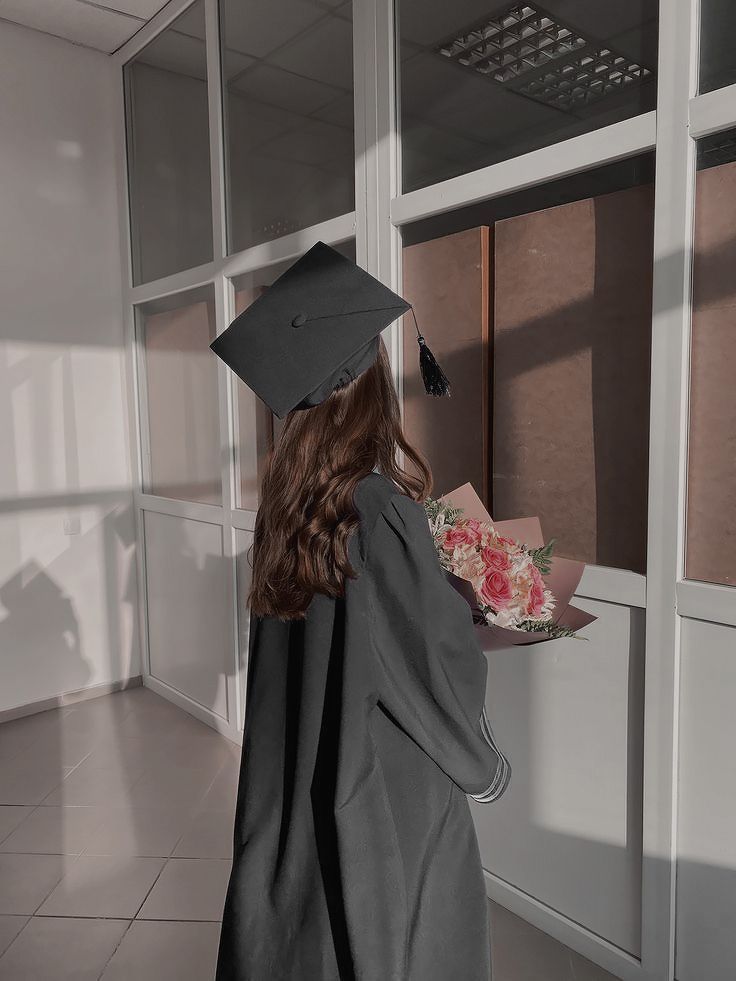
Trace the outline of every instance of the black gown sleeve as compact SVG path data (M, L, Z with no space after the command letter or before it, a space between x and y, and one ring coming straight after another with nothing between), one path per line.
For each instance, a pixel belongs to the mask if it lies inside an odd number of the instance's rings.
M496 745L485 711L487 662L476 637L469 607L447 581L439 563L423 506L397 493L385 505L373 528L365 566L370 580L370 620L371 640L377 666L378 700L400 726L466 794L481 802L496 800L508 786L511 766Z

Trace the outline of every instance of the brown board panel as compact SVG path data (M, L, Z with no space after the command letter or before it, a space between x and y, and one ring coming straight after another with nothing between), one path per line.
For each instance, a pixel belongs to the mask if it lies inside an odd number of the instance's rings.
M732 162L698 172L696 198L689 444L688 460L687 548L686 573L687 578L725 584L736 584L736 399L734 395L736 372L736 267L736 163Z
M424 453L432 466L435 494L439 495L469 481L487 503L488 489L488 401L489 363L488 359L490 260L490 233L488 227L479 227L403 248L403 296L413 304L420 328L451 383L451 398L434 399L425 394L419 370L416 332L411 316L405 316L403 326L403 368L404 428L409 441Z
M539 514L546 537L557 538L558 554L605 566L646 571L649 390L651 333L653 187L642 186L505 220L495 225L492 414L492 510L497 519Z

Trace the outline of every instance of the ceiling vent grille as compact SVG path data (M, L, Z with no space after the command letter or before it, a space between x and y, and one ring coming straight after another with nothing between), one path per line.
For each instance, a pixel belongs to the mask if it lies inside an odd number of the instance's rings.
M540 8L529 4L513 4L504 11L480 22L435 47L435 53L524 96L565 111L573 111L635 84L639 84L652 75L651 71L601 43L587 38L570 26L559 21Z

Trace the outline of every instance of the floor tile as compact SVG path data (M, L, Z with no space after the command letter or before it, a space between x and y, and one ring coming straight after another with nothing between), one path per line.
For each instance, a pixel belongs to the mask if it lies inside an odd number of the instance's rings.
M95 736L103 734L120 727L129 712L129 708L122 708L114 696L87 700L74 706L68 715L61 720L61 731L67 736Z
M76 860L57 855L0 854L0 913L9 914L32 914L45 899L62 877L66 868Z
M105 819L88 836L84 853L90 855L123 855L169 857L189 824L189 810L180 808L149 808L115 807L105 809Z
M34 806L14 805L0 805L0 843L34 810Z
M92 767L86 760L70 772L43 801L46 805L58 804L73 805L100 805L125 804L129 798L130 789L140 774L135 768L131 771L119 771L109 767Z
M191 813L199 806L205 794L215 778L217 771L210 768L196 769L185 766L172 766L158 765L145 772L131 787L128 796L133 807L187 807Z
M112 956L129 925L128 921L108 919L74 919L33 917L0 959L0 981L96 981Z
M238 772L239 768L227 763L217 774L202 802L201 809L220 810L227 810L234 813L238 787Z
M19 827L0 844L0 852L61 854L76 855L85 850L89 834L102 822L104 814L102 808L91 806L42 806L32 811Z
M10 944L27 923L29 918L28 916L14 915L0 915L0 958Z
M231 866L230 861L210 859L170 859L155 884L138 915L140 919L203 920L221 920L224 902Z
M89 756L85 762L90 768L95 769L113 768L119 772L126 771L137 776L141 775L150 764L156 748L151 746L151 740L143 737L120 737L116 729L97 740Z
M91 856L83 855L73 861L62 879L38 910L38 915L93 917L133 918L136 914L163 866L163 860L156 858L103 856Z
M188 733L199 723L173 704L165 702L162 698L162 706L148 707L142 710L132 710L120 724L118 731L121 736L167 738L176 733Z
M54 761L36 765L30 765L21 757L16 756L9 760L0 760L0 804L11 805L25 805L38 804L60 784L69 771L68 767Z
M504 908L489 901L493 981L573 981L616 981L612 975L561 943Z
M153 760L175 766L187 765L197 768L208 768L216 773L227 760L240 755L240 748L207 726L202 725L200 730L186 733L170 739L159 740L153 752Z
M173 853L174 857L193 858L216 858L227 859L232 857L233 846L234 816L231 810L204 810L195 814L175 848Z
M66 715L66 710L50 710L3 723L0 727L0 759L10 758L22 750L28 749L45 736L50 737L59 732L62 718Z
M95 737L91 735L79 735L66 733L62 731L44 735L30 746L20 751L15 758L18 762L22 760L28 767L41 767L58 766L74 767L84 760L89 755L95 744Z
M210 981L214 978L220 929L220 924L212 922L154 922L137 920L132 923L102 976L101 981Z

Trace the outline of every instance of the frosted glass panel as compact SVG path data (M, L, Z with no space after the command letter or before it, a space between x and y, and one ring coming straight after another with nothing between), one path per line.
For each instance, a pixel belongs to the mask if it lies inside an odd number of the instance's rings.
M584 630L588 640L558 640L552 652L548 645L531 645L488 654L487 711L497 740L510 761L513 775L507 792L493 805L470 803L476 827L483 866L508 883L637 957L641 947L642 783L644 643L644 611L581 598L575 603L600 618Z
M139 312L139 327L144 355L149 447L148 477L143 488L148 492L165 497L216 504L221 503L220 449L216 357L208 347L215 335L214 298L210 288L145 305Z
M231 642L230 613L227 608L225 559L222 547L222 528L216 525L146 511L144 521L150 674L223 718L227 718L227 700L226 669Z
M736 848L736 769L733 764L733 748L736 743L736 657L736 627L683 619L680 694L677 899L676 972L677 981L724 981L733 977L736 960Z
M310 0L221 0L223 90L227 173L228 241L231 253L354 210L354 177L352 7L350 2L321 3Z
M243 728L245 706L247 691L247 678L250 625L250 613L247 603L251 582L252 569L250 553L253 541L253 532L237 529L236 534L236 579L237 601L238 631L238 655L240 690L240 708L239 729Z
M736 260L736 154L734 150L735 130L701 140L698 148L693 279L693 294L686 572L688 578L736 586L736 401L732 395L736 373L736 282L733 271Z
M133 272L134 283L150 281L210 261L213 255L208 107L206 71L204 4L199 0L125 66L127 133Z

